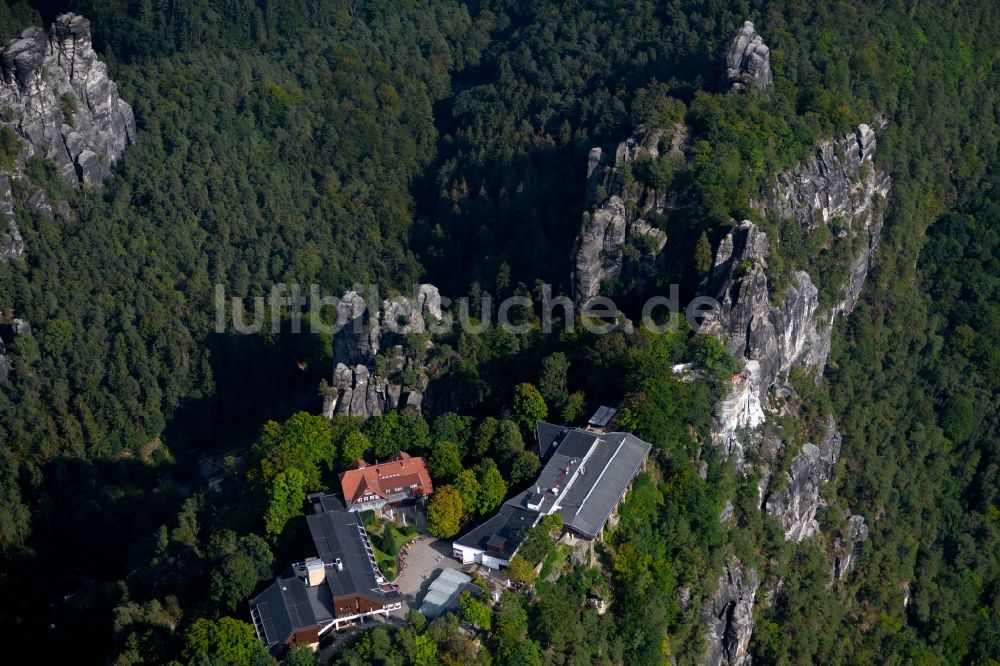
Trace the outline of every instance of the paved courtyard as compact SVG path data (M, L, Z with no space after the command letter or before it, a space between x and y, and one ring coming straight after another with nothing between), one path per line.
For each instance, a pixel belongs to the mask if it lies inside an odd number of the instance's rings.
M403 607L395 614L404 615L411 609L418 609L429 586L441 569L460 569L463 565L452 557L452 548L450 540L437 539L425 535L409 545L406 555L400 556L401 571L395 581L404 597Z

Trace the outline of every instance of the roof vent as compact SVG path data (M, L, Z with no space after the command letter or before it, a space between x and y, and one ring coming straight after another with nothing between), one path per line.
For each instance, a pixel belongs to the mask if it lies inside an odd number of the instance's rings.
M334 566L336 567L337 571L342 572L343 570L343 563L341 558L336 558L334 561Z

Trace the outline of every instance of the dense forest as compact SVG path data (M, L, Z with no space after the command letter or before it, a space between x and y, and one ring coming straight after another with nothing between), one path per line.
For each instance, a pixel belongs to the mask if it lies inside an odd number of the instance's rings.
M652 472L639 477L595 569L569 566L539 537L523 556L559 577L539 576L531 596L506 594L491 614L472 601L430 626L417 614L402 627L370 631L337 655L337 664L698 663L705 643L697 613L730 554L784 580L773 605L759 604L751 647L755 663L991 663L1000 658L1000 198L999 6L985 1L843 3L820 0L633 0L332 1L195 0L29 3L0 2L0 37L7 39L68 9L90 18L97 50L135 113L140 134L103 190L67 188L42 162L32 163L31 179L73 206L71 222L17 209L28 254L0 271L0 307L30 321L34 332L9 345L14 372L0 390L0 631L13 654L86 663L267 663L247 623L246 598L303 549L303 493L335 486L336 473L359 454L426 453L437 482L451 486L471 517L487 514L538 468L525 448L533 416L573 422L598 403L623 404L634 431L657 448ZM421 278L449 293L534 294L542 281L568 292L569 256L587 201L585 169L592 146L613 146L641 123L686 123L695 139L690 160L666 176L694 206L665 221L671 279L690 294L706 269L693 250L703 236L713 248L776 174L804 158L818 141L884 117L876 161L893 179L883 239L860 304L837 328L824 382L801 386L804 414L833 412L843 436L842 459L819 521L834 529L845 506L865 515L873 532L853 577L828 589L827 534L795 545L756 507L756 479L741 477L707 445L711 417L734 366L715 341L683 332L511 336L502 329L439 340L435 359L451 368L456 413L387 416L365 422L319 419L319 384L330 375L331 340L318 335L215 333L213 285L242 296L266 295L273 282L315 283L333 295L365 281L403 292ZM743 19L752 19L768 41L776 81L767 96L732 93L722 75L728 42ZM247 450L248 471L233 463L219 493L207 492L197 468L200 457ZM689 360L708 370L705 382L680 383L669 368ZM585 602L596 591L615 600L603 616ZM485 649L471 649L458 620L474 627ZM735 504L734 524L718 522L727 499ZM294 650L285 663L313 663L313 657Z

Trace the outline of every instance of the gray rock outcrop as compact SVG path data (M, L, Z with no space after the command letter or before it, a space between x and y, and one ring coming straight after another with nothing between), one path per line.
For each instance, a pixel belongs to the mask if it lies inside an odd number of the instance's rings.
M767 413L787 408L786 398L795 393L786 381L793 368L805 368L819 377L829 356L834 320L854 309L870 269L882 229L881 199L888 194L891 182L887 174L876 169L872 160L876 145L874 130L863 124L840 141L821 143L815 154L797 169L778 175L773 190L757 205L763 215L775 211L781 219L794 220L803 234L817 233L821 225L830 228L832 242L852 242L853 256L844 275L820 275L820 280L841 280L839 299L829 308L820 308L819 291L809 273L800 269L788 276L788 286L778 295L771 293L768 258L776 249L763 230L746 220L720 241L711 274L701 287L702 293L718 300L719 311L705 321L702 331L718 336L733 356L745 364L713 421L713 443L745 473L749 465L748 447L756 447L760 476L759 491L762 509L780 520L786 540L800 541L818 533L817 511L823 506L820 487L832 479L840 455L841 437L832 418L828 418L820 444L805 443L785 471L773 469L786 443L772 433L762 432ZM722 623L727 599L736 593L717 594L703 620L710 635L705 663L716 664L746 659L745 645L753 626L748 612L737 614L738 604L730 605L734 620ZM861 517L850 517L845 535L833 541L831 581L840 580L853 568L869 531ZM737 587L731 565L724 574L719 591Z
M637 276L640 268L656 266L667 239L665 233L641 219L643 213L650 210L662 211L669 206L666 192L645 188L635 183L626 183L625 172L627 167L639 161L661 157L660 145L666 134L664 130L639 126L629 138L619 144L613 158L599 147L592 149L588 159L587 190L590 195L601 194L594 210L587 214L573 247L571 279L574 301L583 308L598 295L602 283L613 279ZM638 257L629 259L626 247L636 248ZM683 128L673 128L673 137L683 133ZM671 140L673 153L680 150L675 140Z
M24 253L24 243L19 229L16 222L10 177L6 173L0 172L0 262L9 263Z
M57 17L48 34L37 28L28 28L0 52L0 68L4 80L0 84L0 104L6 123L26 140L26 157L38 154L54 160L67 182L90 186L102 183L127 146L134 140L136 129L132 108L119 97L117 86L108 78L106 65L99 60L92 47L90 22L84 17L69 13Z
M15 132L21 143L20 153L14 157L11 173L0 173L0 261L8 263L24 253L24 243L14 217L14 203L11 180L25 180L24 167L28 158L38 154L55 162L64 179L73 186L97 186L104 182L128 145L135 140L135 118L129 105L118 96L118 87L108 78L107 67L97 57L90 39L90 21L69 12L56 17L47 35L38 28L28 28L0 51L0 121ZM26 197L25 203L32 210L53 214L53 208L43 191L36 187ZM67 216L65 202L59 202L54 209Z
M31 334L31 326L25 319L15 318L8 323L0 324L0 384L6 383L13 368L8 351L7 346L12 343L17 337L26 336Z
M707 647L703 662L704 666L742 666L750 662L748 647L753 628L753 607L760 582L756 570L752 569L746 572L738 558L732 555L720 578L716 592L709 605L702 610L701 622L706 628Z
M92 46L89 20L68 12L57 17L47 34L38 28L29 27L0 51L0 122L14 131L21 141L21 152L13 158L11 173L0 173L0 261L8 263L23 254L25 247L14 217L15 204L11 188L12 180L24 180L24 166L28 158L39 155L52 160L66 181L74 186L97 186L104 182L128 145L135 140L136 127L132 108L119 96L116 84L108 78L105 64L99 60ZM53 208L42 191L35 187L25 203L33 210L52 214ZM65 214L65 201L55 207Z
M869 529L863 516L857 515L849 515L844 534L835 538L833 545L833 563L831 569L831 584L842 580L853 571L862 551L864 544L868 539Z
M751 87L760 90L764 90L773 83L773 75L770 65L770 49L765 45L761 36L757 34L754 24L750 21L745 21L733 40L726 59L726 71L727 77L734 89L742 90Z
M377 307L370 307L363 296L355 291L345 294L338 306L338 328L333 343L334 372L332 384L324 402L323 413L329 417L336 415L355 416L366 418L408 408L420 412L429 379L421 361L406 352L404 342L407 335L425 332L433 323L441 321L444 315L440 293L434 285L418 285L412 298L399 297L381 301Z
M765 499L766 512L780 519L786 540L799 542L820 531L815 515L822 504L820 493L821 485L831 480L840 456L842 437L836 429L834 421L830 417L827 424L827 432L818 446L807 442L792 461L791 467L784 475L785 485Z
M821 145L816 154L798 169L778 175L776 186L760 205L762 212L775 211L783 218L796 220L805 235L836 220L840 234L861 236L860 249L842 280L841 297L828 311L821 312L818 291L810 275L802 270L791 273L789 285L776 303L770 290L767 260L771 241L759 227L746 220L720 242L711 275L700 290L720 303L718 314L707 318L701 330L721 338L731 353L747 365L713 422L713 441L727 453L737 455L737 464L742 470L744 430L762 423L773 393L781 393L790 371L797 366L821 373L829 355L834 318L850 312L858 300L881 235L882 217L878 201L889 193L890 177L874 168L872 157L876 146L873 129L864 124L841 141L837 149L831 141ZM841 277L824 275L824 281ZM755 400L747 394L756 391Z
M12 369L12 365L9 357L7 353L6 347L2 339L0 339L0 384L6 383Z

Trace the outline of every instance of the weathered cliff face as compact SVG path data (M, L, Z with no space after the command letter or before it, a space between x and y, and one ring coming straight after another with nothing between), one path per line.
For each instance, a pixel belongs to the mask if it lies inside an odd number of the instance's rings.
M771 239L754 224L746 220L721 240L710 276L702 286L702 292L719 300L719 312L707 320L704 330L719 337L734 356L745 363L744 371L734 378L732 390L715 415L712 441L745 472L748 468L747 446L755 447L761 474L759 490L762 508L781 522L786 540L800 541L819 532L816 514L822 506L821 485L832 480L841 451L841 437L831 416L819 444L805 443L785 472L772 469L785 443L773 435L765 436L760 430L768 412L778 408L783 399L794 393L787 383L789 374L796 366L821 374L829 354L835 317L849 313L855 307L879 241L882 225L879 200L887 195L891 184L888 175L875 169L872 160L876 144L873 130L865 124L836 144L826 141L802 167L778 176L775 188L760 205L763 214L774 210L781 218L795 220L803 234L815 233L819 227L837 221L839 243L856 236L861 247L843 276L821 275L821 280L843 280L839 300L830 308L821 312L818 290L809 273L799 270L790 275L789 284L777 300L769 289L768 256L774 250ZM746 648L752 631L752 594L748 605L742 608L732 564L725 571L715 598L701 618L709 633L705 664L744 664L747 660ZM869 532L862 516L849 517L844 535L834 539L832 546L831 583L842 579L854 566ZM771 596L778 596L779 580Z
M117 86L108 78L105 64L99 60L92 47L90 22L84 17L69 13L58 16L47 35L38 28L28 28L0 53L3 81L0 85L0 104L7 124L26 140L26 157L38 154L54 160L67 182L91 185L101 184L135 135L135 121L131 107L119 97Z
M119 97L117 86L108 78L105 64L99 60L92 47L89 20L69 12L57 17L48 34L37 28L28 28L0 51L0 121L15 132L21 140L22 150L15 158L13 173L0 175L0 261L9 262L23 254L25 247L14 218L14 203L11 180L24 181L23 169L27 158L38 155L51 159L58 167L65 180L72 185L98 186L106 179L128 145L134 141L136 130L132 108ZM36 190L24 201L33 209L53 213L44 193Z
M338 323L341 327L334 337L333 350L334 368L333 381L324 404L324 415L342 415L366 418L408 408L420 411L429 378L419 359L404 351L406 335L425 332L429 326L443 318L441 297L436 287L426 284L419 286L412 299L401 297L380 302L377 308L369 307L363 296L353 291L344 295L338 307ZM409 375L409 382L402 381L403 375Z
M807 442L795 457L789 470L783 473L785 482L782 488L763 499L766 511L780 520L786 539L798 542L818 532L819 526L815 517L822 503L820 492L820 486L832 479L841 452L841 437L831 417L827 425L827 432L818 446Z
M15 318L6 323L0 324L0 385L6 382L13 368L7 349L7 345L11 344L16 338L23 336L27 336L31 334L31 326L25 319Z
M710 604L702 611L701 622L706 628L707 647L703 663L707 666L742 666L750 662L748 649L753 627L752 610L760 583L756 570L752 569L746 572L738 558L732 555L719 580L717 591Z
M790 277L790 283L775 305L766 270L770 240L762 230L747 220L725 237L717 250L713 270L702 291L720 302L720 311L706 321L704 330L721 338L734 356L748 365L714 420L713 441L729 453L736 454L738 467L743 468L746 424L761 424L761 412L771 409L771 397L787 391L785 384L789 373L795 366L821 373L830 350L832 328L836 317L850 312L857 302L879 240L883 222L877 201L889 194L890 177L874 168L872 158L876 144L873 130L864 124L836 145L826 141L803 167L778 175L776 187L759 206L798 222L805 235L836 219L843 235L860 235L862 248L843 277L823 275L824 280L842 279L841 298L828 311L820 312L818 290L808 272L796 271ZM743 398L751 385L758 395L755 401Z
M24 243L19 229L16 222L10 177L5 173L0 172L0 262L7 263L22 255L24 251Z
M671 152L680 152L679 141L683 141L683 128L674 128L669 137L664 130L640 127L628 139L619 144L613 158L600 148L593 148L588 159L587 188L590 195L603 194L595 209L586 216L573 248L571 278L574 300L578 305L585 306L598 294L602 283L616 278L635 276L641 266L654 267L666 242L666 234L640 219L640 215L649 210L663 211L669 204L666 193L626 183L625 172L627 167L641 160L658 158L661 154L660 142L669 139ZM628 259L626 247L638 249L638 259Z
M770 67L769 48L765 45L761 36L757 34L754 24L750 21L745 21L734 38L726 58L726 74L734 89L742 90L752 86L759 90L764 90L773 83L773 74Z
M859 515L852 515L848 517L846 529L844 534L835 538L833 545L833 552L834 556L830 574L832 584L842 580L853 571L856 563L869 536L869 531L864 517Z

